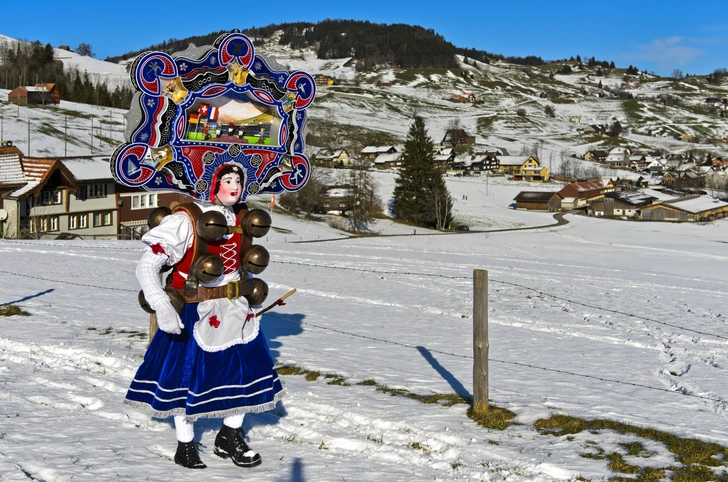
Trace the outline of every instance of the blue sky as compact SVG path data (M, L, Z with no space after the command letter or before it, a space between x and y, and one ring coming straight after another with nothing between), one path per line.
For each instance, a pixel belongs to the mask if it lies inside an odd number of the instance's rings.
M99 59L147 47L165 40L209 33L214 31L298 21L318 22L327 18L365 20L380 23L405 23L431 28L458 47L475 48L510 56L538 55L547 60L566 58L577 55L612 61L619 67L633 66L668 76L678 67L686 74L707 74L718 68L728 68L728 23L726 1L708 0L691 2L639 0L633 2L537 1L499 2L464 0L459 2L407 1L270 2L205 2L195 1L155 2L132 0L115 3L81 0L72 3L44 0L37 0L29 3L11 2L2 8L0 34L15 38L40 41L54 46L66 44L74 48L81 42L89 43ZM28 15L29 9L43 15Z

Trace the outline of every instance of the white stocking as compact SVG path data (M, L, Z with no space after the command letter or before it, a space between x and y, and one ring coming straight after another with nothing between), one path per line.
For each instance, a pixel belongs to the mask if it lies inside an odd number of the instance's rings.
M186 421L184 416L175 416L174 419L176 431L177 438L179 442L186 443L191 442L194 438L194 422L187 420Z
M238 415L234 415L223 418L223 424L231 428L236 429L241 427L243 422L244 414L240 414Z

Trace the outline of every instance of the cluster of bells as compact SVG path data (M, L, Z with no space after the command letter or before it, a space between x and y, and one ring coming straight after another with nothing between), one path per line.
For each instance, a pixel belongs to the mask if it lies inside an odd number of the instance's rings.
M192 266L184 289L185 293L195 294L199 282L210 284L224 274L225 267L221 258L216 254L207 252L197 256ZM218 211L212 210L203 213L196 219L195 228L197 236L207 242L217 241L230 232L224 214ZM252 238L260 238L267 234L271 225L271 217L267 212L261 209L252 209L245 214L241 221L242 235ZM261 245L250 245L242 255L241 264L242 269L254 275L260 274L268 266L270 258L269 252ZM268 296L268 285L260 278L250 278L241 283L238 295L246 298L249 304L253 306L262 304ZM160 207L155 209L149 214L148 223L150 228L156 227L164 217L172 213L168 207ZM166 290L175 309L180 314L184 310L185 300L181 294L171 289ZM149 313L155 313L144 298L143 291L139 291L139 301L142 308ZM171 270L172 266L164 266L163 271Z

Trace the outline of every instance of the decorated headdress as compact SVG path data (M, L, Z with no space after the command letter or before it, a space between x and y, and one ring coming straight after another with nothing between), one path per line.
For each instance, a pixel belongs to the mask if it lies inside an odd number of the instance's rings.
M291 192L301 189L310 177L310 162L303 153L306 110L315 98L316 84L309 73L273 70L264 58L255 54L252 42L242 33L221 35L212 46L194 47L171 55L161 52L147 52L138 56L132 65L131 80L136 92L127 116L126 142L117 148L111 158L110 167L115 180L124 185L149 190L177 190L196 199L210 201L214 198L215 173L224 165L233 163L242 167L241 180L244 184L241 203L251 194Z

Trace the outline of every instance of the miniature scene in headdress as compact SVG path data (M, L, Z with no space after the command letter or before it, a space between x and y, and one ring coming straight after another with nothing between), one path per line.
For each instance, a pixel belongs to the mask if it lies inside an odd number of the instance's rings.
M213 173L222 164L235 162L245 170L245 184L241 203L249 195L261 193L274 194L301 189L310 176L310 164L304 153L304 129L307 116L306 110L315 97L316 85L309 73L274 70L266 59L256 54L250 38L238 32L220 36L212 46L194 47L171 55L161 52L145 52L132 63L131 81L137 91L127 116L126 142L117 148L111 159L111 170L118 183L148 190L177 190L196 199L209 200Z

